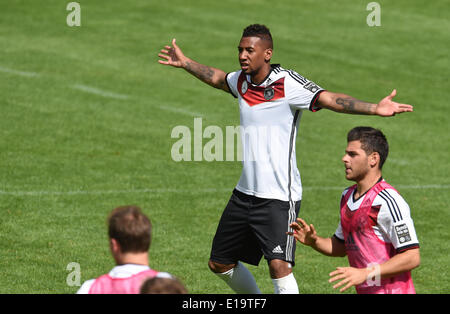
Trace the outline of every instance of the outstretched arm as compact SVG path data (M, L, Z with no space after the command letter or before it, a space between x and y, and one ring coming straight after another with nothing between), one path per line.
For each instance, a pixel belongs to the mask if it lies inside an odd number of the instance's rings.
M398 113L409 112L413 112L413 106L406 104L402 104L395 102L391 99L396 96L396 90L394 89L391 94L381 100L378 104L362 101L345 94L329 92L330 91L323 91L319 96L317 105L322 108L326 108L337 112L353 114L377 115L386 117L388 116L392 116Z
M159 64L174 66L172 67L182 68L202 81L213 87L229 92L230 91L226 82L226 73L222 70L207 66L199 63L185 56L181 50L176 43L176 39L172 39L172 46L167 45L162 49L158 55L161 58L166 60L158 60Z

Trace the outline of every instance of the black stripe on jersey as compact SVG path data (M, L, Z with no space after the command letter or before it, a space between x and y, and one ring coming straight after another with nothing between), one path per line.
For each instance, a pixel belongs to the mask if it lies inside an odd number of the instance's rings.
M382 194L392 201L393 207L396 214L399 218L399 220L403 220L400 209L397 203L392 195L390 195L388 191L384 190L379 193Z
M398 221L398 216L395 211L395 208L394 208L391 200L386 198L386 196L380 192L378 195L385 201L388 207L390 213L392 217L394 223ZM395 217L394 215L395 212Z
M293 145L295 144L295 131L297 122L300 112L299 110L296 110L292 124L291 129L290 139L289 146L288 171L288 191L290 207L289 212L289 218L288 231L291 232L290 224L295 221L296 216L295 209L295 202L292 201L291 188L292 181L291 170L291 161L293 149ZM293 254L292 250L294 243L294 237L288 237L286 247L286 259L289 261L293 260L292 254Z
M304 85L307 83L307 80L303 77L296 73L291 70L285 70L293 79L299 83L299 84Z
M280 66L277 67L273 69L276 74L283 71L283 72L287 72L291 78L292 78L296 81L303 86L304 85L308 82L308 80L299 74L292 70L288 70L283 68Z
M391 202L384 197L383 195L379 194L380 197L385 201L388 206L389 211L392 217L394 223L397 222L398 218L397 216L397 220L393 213L393 211L391 207Z
M292 236L288 236L290 237L287 237L286 250L285 254L287 262L288 261L294 261L293 254L293 247L295 240L296 239ZM293 232L293 230L290 226L296 219L296 202L289 202L290 206L289 211L288 232Z
M300 110L296 110L294 116L291 128L290 138L289 145L288 171L288 194L290 206L289 213L289 217L288 232L293 232L289 225L295 221L296 217L295 204L297 203L292 201L291 184L292 184L291 167L292 161L291 161L293 149L293 145L295 145L295 131L298 118L300 114ZM294 237L287 237L286 252L286 258L289 262L294 260L293 253L293 249L295 241Z
M414 243L414 244L407 245L402 247L400 247L396 249L396 253L401 253L406 251L412 249L420 248L420 245L418 243Z
M289 146L288 168L288 187L289 201L292 201L291 192L291 161L293 148L294 142L294 137L296 125L299 115L299 110L296 110L292 124L291 129L290 139Z
M277 74L280 72L280 68L281 68L280 64L271 64L271 67L274 73Z
M292 70L291 70L289 71L292 76L297 78L299 80L305 83L309 81L304 77L296 72Z

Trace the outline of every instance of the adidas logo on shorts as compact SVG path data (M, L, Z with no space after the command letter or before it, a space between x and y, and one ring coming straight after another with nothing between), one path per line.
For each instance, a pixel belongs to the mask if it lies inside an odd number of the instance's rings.
M283 252L283 251L280 246L281 245L276 246L272 251L272 253L277 253L282 254Z

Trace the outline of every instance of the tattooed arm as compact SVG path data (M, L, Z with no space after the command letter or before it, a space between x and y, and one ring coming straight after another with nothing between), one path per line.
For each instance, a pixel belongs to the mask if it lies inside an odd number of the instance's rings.
M413 106L406 104L402 104L392 101L392 99L396 94L395 88L392 93L383 99L378 103L373 103L362 101L345 94L338 93L334 93L327 91L322 92L319 96L317 105L322 108L326 108L337 112L353 114L380 115L378 116L392 116L398 113L409 112L413 111Z
M158 55L161 59L162 58L166 60L158 60L159 64L170 65L179 68L184 68L188 72L209 85L216 88L221 89L227 92L230 92L226 83L226 73L222 70L207 66L199 63L185 56L181 50L177 45L175 38L172 41L172 46L167 45L161 51Z
M190 73L202 81L210 85L210 86L230 92L226 83L226 74L224 71L198 63L190 59L188 59L185 63L183 68Z

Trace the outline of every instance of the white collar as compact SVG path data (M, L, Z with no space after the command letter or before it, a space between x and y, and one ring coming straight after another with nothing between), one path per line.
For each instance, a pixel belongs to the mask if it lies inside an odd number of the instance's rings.
M129 277L143 271L151 269L150 268L150 267L146 265L130 264L126 264L122 265L118 265L113 268L109 273L109 276L116 278L124 278Z

